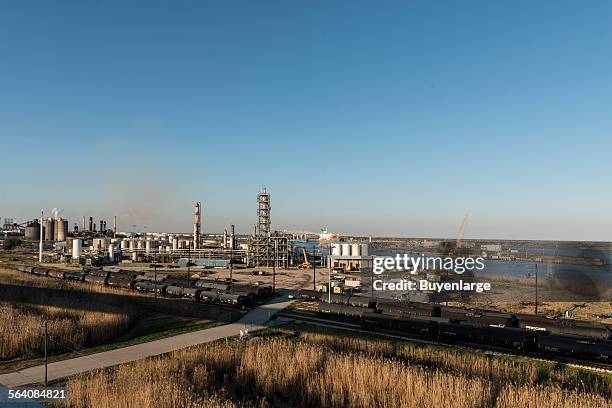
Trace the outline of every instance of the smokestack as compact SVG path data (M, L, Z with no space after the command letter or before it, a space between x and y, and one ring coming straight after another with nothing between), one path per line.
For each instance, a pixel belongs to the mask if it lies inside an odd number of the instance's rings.
M227 239L228 239L227 229L224 230L223 239L223 248L227 248L227 241L228 243Z
M235 236L235 228L234 224L231 224L230 229L230 247L232 250L236 249Z
M96 224L93 224L93 232L96 232Z
M113 219L113 237L116 238L117 228L117 216L115 215Z
M100 232L104 231L104 221L102 220L100 220Z
M89 217L89 231L93 231L94 229L93 221L93 217Z
M202 205L199 201L194 204L194 216L193 249L200 249L201 224L201 213Z
M82 231L85 231L86 227L86 218L87 217L83 216L82 225Z

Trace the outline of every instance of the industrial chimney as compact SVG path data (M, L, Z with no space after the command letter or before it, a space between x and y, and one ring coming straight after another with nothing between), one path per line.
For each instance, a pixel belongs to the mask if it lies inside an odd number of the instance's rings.
M201 231L201 215L202 205L199 201L194 204L194 218L193 241L193 249L200 249Z

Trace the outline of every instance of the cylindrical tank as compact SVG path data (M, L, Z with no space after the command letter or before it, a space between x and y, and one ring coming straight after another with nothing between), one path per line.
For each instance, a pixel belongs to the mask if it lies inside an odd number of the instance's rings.
M147 240L145 243L145 247L146 253L150 253L151 251L151 240Z
M339 243L332 243L332 255L335 256L340 256L341 254L341 247Z
M143 241L139 240L137 242L137 249L143 249Z
M72 253L72 258L78 258L81 256L82 252L82 240L80 239L75 239L73 240Z
M120 246L121 250L125 250L128 246L128 241L124 239L124 240L121 241Z
M53 241L55 238L55 220L51 218L49 218L44 221L43 227L44 235L44 240L47 241Z
M137 261L138 259L138 254L137 252L133 252L132 255L132 259L133 261Z
M351 246L351 255L354 256L359 256L361 255L360 244L358 243L353 243Z
M25 229L25 238L29 240L36 241L40 239L40 226L39 222L35 220L27 225Z
M342 243L341 246L341 256L351 256L350 247L351 249L350 244L346 243Z
M173 238L172 241L172 248L173 250L177 250L178 249L178 245L179 241L178 238Z
M64 219L60 218L56 220L55 227L55 240L58 241L65 241L68 230L68 221Z
M109 259L111 262L114 262L114 245L112 244L111 243L108 247L108 251Z
M367 243L362 243L361 246L361 256L364 257L369 256L369 247Z
M135 244L136 244L134 239L130 239L132 240L129 240L129 249L135 249Z

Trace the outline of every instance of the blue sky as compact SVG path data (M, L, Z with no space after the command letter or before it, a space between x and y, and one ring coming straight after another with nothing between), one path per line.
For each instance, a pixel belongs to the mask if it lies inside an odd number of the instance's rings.
M40 208L61 207L72 222L87 214L108 219L118 213L120 226L146 225L148 230L190 230L193 200L204 201L204 231L220 231L232 221L244 233L255 223L257 190L265 184L272 194L272 228L318 231L321 226L343 233L427 237L454 236L466 211L472 215L465 236L471 238L612 240L612 191L610 187L612 139L612 4L604 1L576 2L405 1L401 2L274 1L250 2L23 2L0 2L0 134L4 172L0 217L35 218Z

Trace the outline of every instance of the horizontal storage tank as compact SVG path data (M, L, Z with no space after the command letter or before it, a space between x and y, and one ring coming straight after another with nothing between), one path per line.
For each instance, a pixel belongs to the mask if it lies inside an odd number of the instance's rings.
M369 247L367 243L362 243L361 246L361 256L366 257L364 256L369 256Z
M351 254L351 248L350 244L346 243L342 243L341 246L341 256L350 256Z
M340 256L341 254L341 247L339 243L333 243L332 246L332 255L335 256Z
M74 239L72 243L72 258L75 259L80 257L82 253L82 240L80 239Z
M360 256L361 254L361 248L359 243L353 243L351 246L351 255L354 256Z

